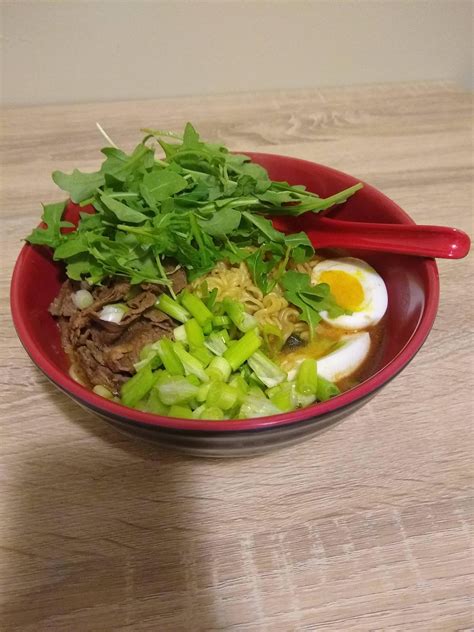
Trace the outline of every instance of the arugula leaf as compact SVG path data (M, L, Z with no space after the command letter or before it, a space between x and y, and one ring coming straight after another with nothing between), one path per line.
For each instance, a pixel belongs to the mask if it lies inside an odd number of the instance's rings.
M66 273L69 278L79 281L85 278L91 285L101 282L105 275L103 268L89 253L81 253L70 257L66 266Z
M68 174L58 171L54 171L52 175L53 180L57 186L63 190L68 192L73 202L78 203L87 198L93 196L96 190L104 184L104 174L100 172L90 173L85 173L78 170L74 169L72 173Z
M312 258L315 252L314 248L306 233L302 232L294 233L295 234L286 235L284 240L287 247L291 248L291 258L297 263L302 263Z
M246 261L251 276L253 280L265 295L266 294L272 291L277 283L276 279L271 277L271 272L276 266L278 259L272 256L268 256L271 247L263 245L249 256Z
M189 122L182 137L167 131L145 130L146 136L130 155L117 147L102 148L104 159L99 171L85 174L75 169L71 174L55 171L52 178L59 187L68 192L73 201L82 205L91 204L96 214L81 213L76 232L63 233L61 229L72 225L62 220L64 203L44 206L44 226L34 229L26 240L55 248L54 258L65 262L67 275L75 279L85 278L91 283L97 283L107 276L116 275L129 278L133 284L143 281L169 284L163 265L164 259L171 258L186 269L190 278L197 278L213 268L217 261L226 259L232 263L247 261L252 277L263 292L269 292L284 274L289 260L299 263L308 260L315 252L305 233L286 235L275 229L268 217L281 214L296 215L306 212L318 212L334 204L340 204L363 185L358 184L323 200L303 186L271 181L265 169L243 154L233 154L221 144L204 142ZM319 318L315 304L338 310L323 293L289 287L286 291L292 293L293 301L312 325ZM157 144L165 151L166 159L158 158L149 143Z
M199 134L197 132L190 122L187 122L185 128L183 138L183 147L190 148L195 148L201 146Z
M241 212L229 206L215 212L211 219L207 220L198 220L198 223L204 232L212 236L223 236L231 233L239 227L241 219Z
M253 224L259 229L261 233L271 241L278 243L282 243L285 239L285 235L279 231L274 228L271 221L259 215L253 214L247 211L243 211L242 214L247 220Z
M111 147L102 149L102 153L107 157L101 168L101 173L109 175L121 182L125 182L128 176L133 173L142 169L149 168L153 165L154 157L152 150L140 142L130 156L119 149Z
M149 218L144 214L131 208L125 204L107 195L101 195L100 200L108 210L112 212L121 222L125 222L133 224L141 223L147 220Z
M307 197L309 198L297 204L287 205L273 208L272 212L273 214L297 216L307 212L320 212L329 208L332 206L345 202L352 195L362 188L362 183L359 183L350 187L327 198L323 198Z
M178 174L170 170L160 170L145 174L143 178L142 185L146 189L148 194L154 203L160 202L185 189L188 185L187 180Z
M293 202L300 197L293 192L286 190L282 191L268 190L263 193L259 193L257 197L260 201L266 202L272 205L279 206L285 203Z
M324 283L312 285L308 274L290 270L281 277L280 282L284 290L284 295L287 300L301 310L301 318L309 324L311 338L313 335L314 329L321 319L320 312L327 311L332 319L347 312L337 304L333 296L331 295L329 285Z
M67 241L65 241L55 248L54 255L54 260L69 258L81 253L87 253L89 249L89 243L85 234L76 231Z
M258 193L262 193L266 191L271 185L271 181L266 170L261 166L255 163L249 162L242 163L239 167L234 167L236 172L244 175L249 176L254 179L255 183L255 191Z
M60 230L63 227L74 227L70 222L61 221L66 202L60 202L55 204L43 205L43 210L42 221L46 224L45 228L40 227L33 230L26 240L32 244L39 245L44 245L55 248L62 242L62 236Z

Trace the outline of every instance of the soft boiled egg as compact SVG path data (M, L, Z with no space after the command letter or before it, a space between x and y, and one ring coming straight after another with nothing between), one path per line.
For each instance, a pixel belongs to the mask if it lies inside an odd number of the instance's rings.
M332 326L349 330L365 329L378 323L385 313L388 303L388 297L385 283L378 273L368 264L364 260L349 257L337 259L325 259L314 266L311 277L312 284L325 283L329 285L331 292L339 306L351 313L342 315L331 319L326 311L320 312L322 319Z
M334 349L322 357L317 358L317 374L332 382L337 382L355 372L363 363L369 354L371 343L370 335L367 331L343 336L339 340ZM312 357L302 353L295 356L291 353L281 361L282 368L288 372L288 380L295 379L299 366L306 357Z

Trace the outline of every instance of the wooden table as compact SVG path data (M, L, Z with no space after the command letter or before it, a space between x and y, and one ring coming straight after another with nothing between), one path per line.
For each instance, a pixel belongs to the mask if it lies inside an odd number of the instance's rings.
M39 219L41 202L62 198L49 178L52 169L96 168L102 143L94 124L99 120L115 141L131 149L144 126L178 129L191 119L206 138L219 140L234 148L281 153L321 162L356 175L382 189L421 223L453 225L471 231L472 189L471 98L450 83L414 83L222 97L9 109L5 113L3 165L1 311L3 517L1 523L4 630L94 632L122 631L195 632L214 630L256 631L449 630L471 629L472 565L469 514L472 509L472 346L472 270L468 261L440 262L441 302L435 326L423 349L401 375L364 408L338 427L301 445L266 456L245 460L214 461L181 456L126 438L80 408L51 386L27 358L10 323L7 300L9 280L21 239Z

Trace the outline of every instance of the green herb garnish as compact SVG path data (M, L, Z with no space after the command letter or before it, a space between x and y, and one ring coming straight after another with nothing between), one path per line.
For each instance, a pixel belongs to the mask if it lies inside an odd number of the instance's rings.
M311 285L309 275L295 271L289 270L280 278L280 283L284 290L284 295L287 300L301 310L301 319L308 323L311 335L314 329L321 319L320 312L327 311L330 318L335 318L347 312L336 303L334 298L330 292L330 288L328 284L322 283L315 285Z
M146 136L130 155L115 146L102 149L105 159L97 173L85 173L75 170L70 174L55 171L52 176L55 183L69 194L72 201L83 206L92 205L96 213L82 212L76 231L63 233L62 229L73 225L62 220L65 203L45 205L42 218L47 227L34 229L27 239L30 243L49 246L54 250L54 259L65 261L67 275L74 280L85 280L93 285L110 276L126 277L133 284L149 282L170 286L164 267L165 260L171 259L184 268L190 281L210 271L219 260L227 260L233 263L247 261L253 280L264 293L269 292L281 278L289 278L285 272L288 261L304 262L313 256L314 250L305 232L287 235L275 229L266 215L296 215L307 212L318 212L344 201L363 186L358 184L323 200L303 187L272 181L265 169L244 155L232 154L222 145L203 142L189 122L182 138L171 132L144 130ZM315 290L312 286L306 293L291 287L287 289L287 299L303 309L303 316L311 325L315 320ZM157 145L164 151L164 159L154 156Z

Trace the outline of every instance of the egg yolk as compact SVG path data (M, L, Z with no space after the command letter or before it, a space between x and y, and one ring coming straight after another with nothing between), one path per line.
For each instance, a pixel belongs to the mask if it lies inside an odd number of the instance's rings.
M364 294L362 286L357 278L344 271L338 270L328 270L321 273L318 280L319 283L327 283L330 287L331 292L339 306L349 311L356 311L360 306L364 299Z

